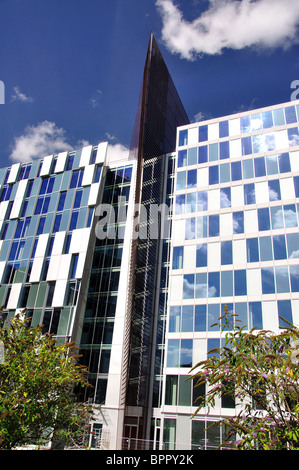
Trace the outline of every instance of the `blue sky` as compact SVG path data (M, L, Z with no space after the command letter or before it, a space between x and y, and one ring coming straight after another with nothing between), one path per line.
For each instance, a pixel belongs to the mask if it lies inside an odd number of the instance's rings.
M26 161L53 153L107 140L116 151L124 151L130 145L150 31L154 33L166 63L191 121L210 118L289 101L292 93L291 83L299 79L299 0L47 0L0 0L0 80L5 84L5 104L0 104L0 167L19 161Z

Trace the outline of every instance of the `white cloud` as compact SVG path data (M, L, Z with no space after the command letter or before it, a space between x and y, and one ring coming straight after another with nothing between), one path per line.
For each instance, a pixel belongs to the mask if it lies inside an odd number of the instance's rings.
M125 146L121 144L117 143L118 144L108 144L107 154L107 158L108 162L111 161L117 161L126 160L128 157L129 153L129 149Z
M69 151L74 148L66 141L64 129L57 127L54 122L46 121L39 123L35 126L27 126L25 129L24 134L14 138L14 144L9 158L15 162L24 162L31 161L37 158L42 158L47 155L56 153L67 150Z
M279 47L286 48L292 44L298 43L297 29L299 24L299 0L210 0L209 8L198 17L192 21L185 20L182 13L172 0L157 0L156 4L163 20L162 37L169 50L173 53L178 53L183 58L194 61L199 54L219 54L226 48L239 50L248 47L257 46L263 48L274 48Z
M25 102L33 102L33 98L31 97L26 96L20 89L18 85L13 88L14 94L12 94L11 99L12 102L16 101Z

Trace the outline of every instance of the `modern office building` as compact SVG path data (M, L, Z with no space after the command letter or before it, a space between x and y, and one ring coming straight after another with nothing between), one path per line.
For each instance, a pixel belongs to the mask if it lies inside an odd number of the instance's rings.
M192 366L207 358L209 350L221 346L221 334L214 324L224 312L224 306L237 315L241 325L278 332L280 326L286 325L281 317L298 326L299 321L299 234L298 229L299 199L299 103L298 101L188 125L178 129L174 194L175 206L172 223L172 263L169 274L169 284L163 404L161 408L165 442L175 442L178 448L216 448L222 440L221 428L215 426L205 431L211 422L235 412L233 400L221 399L214 409L204 410L192 421L189 416L196 410L194 401L205 389L193 389L191 381L185 381Z
M64 152L0 170L0 302L4 307L4 323L24 308L33 325L42 324L45 332L53 333L58 341L73 340L80 349L83 363L89 368L91 388L80 391L80 399L99 405L92 427L90 446L103 449L207 449L216 447L223 439L218 428L205 429L210 422L235 411L233 402L223 400L212 410L204 410L194 419L189 419L196 408L194 401L205 390L193 389L191 381L185 381L192 366L206 357L210 349L220 345L220 332L210 326L219 318L225 304L246 326L276 330L281 324L280 315L297 324L299 315L299 234L298 230L299 188L299 101L197 123L190 123L155 40L151 34L147 55L130 151L120 160L110 154L108 143L87 146L75 152Z

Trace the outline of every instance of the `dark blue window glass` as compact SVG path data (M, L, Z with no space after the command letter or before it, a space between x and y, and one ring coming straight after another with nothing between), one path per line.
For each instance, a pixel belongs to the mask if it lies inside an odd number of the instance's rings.
M219 322L220 312L220 305L218 304L209 304L208 307L208 318L207 322L208 330L210 331L219 330L219 327L214 324Z
M212 237L219 236L219 215L217 214L213 215L210 215L209 218L209 236Z
M244 201L246 205L253 204L255 204L256 201L255 196L255 187L254 183L244 184Z
M220 121L219 124L219 137L222 138L229 136L229 125L227 120L225 121Z
M260 208L262 209L258 209L258 221L259 231L263 231L270 230L271 228L270 221L270 217L269 208Z
M53 229L53 233L57 233L55 232L59 231L62 215L63 214L57 214L55 218Z
M208 161L208 147L206 146L202 146L198 148L198 164L205 163Z
M231 163L231 177L232 181L237 181L242 179L242 172L241 161L237 161L239 162L235 162Z
M275 260L279 260L286 259L287 257L286 249L286 245L285 236L283 235L276 235L278 236L273 236L273 240L274 258Z
M223 141L225 142L220 142L219 146L220 152L220 160L221 160L225 159L230 158L230 152L229 141Z
M285 114L286 124L290 124L298 122L297 121L296 111L295 106L285 107Z
M197 170L195 169L193 170L189 170L187 173L187 188L193 188L197 186Z
M187 165L187 150L180 150L178 153L178 167L183 167Z
M262 315L262 307L261 302L249 302L249 329L254 328L261 329L263 328Z
M281 197L280 184L279 180L270 180L268 181L269 199L270 201L274 201L281 200Z
M293 292L299 292L299 266L297 265L292 265L289 267L290 271L291 290Z
M244 212L242 211L238 212L234 212L233 215L233 233L236 234L240 233L244 233Z
M207 265L207 245L205 242L204 244L198 245L197 244L196 259L196 267L206 267Z
M40 220L37 231L37 235L39 235L43 233L43 231L46 219L45 217L41 217Z
M192 358L193 344L193 340L191 339L183 339L181 340L180 359L180 367L192 367Z
M77 190L74 203L74 208L78 208L80 207L83 191L81 190Z
M241 139L242 149L242 154L243 156L252 154L252 146L251 137L246 137Z
M219 353L212 350L219 349L220 347L220 339L216 338L208 338L207 351L207 357L209 358L215 356L215 357L219 357ZM212 353L209 351L213 351Z
M230 239L229 241L225 241L221 242L221 265L228 265L233 263L232 243L232 242Z
M291 171L289 155L289 153L284 153L279 155L278 154L278 159L279 169L280 173L286 173Z
M289 300L281 300L277 301L277 302L279 321L279 326L282 328L289 327L289 324L285 322L287 321L292 324L293 324L293 319L291 301Z
M188 144L188 130L187 129L179 131L179 146L183 146Z
M47 188L49 180L49 178L46 178L42 180L42 182L39 194L42 195L46 193Z
M226 208L231 207L231 188L229 187L225 188L222 188L220 191L220 208Z
M74 161L74 159L75 155L73 154L72 154L68 156L66 168L67 171L72 169Z
M195 316L194 327L194 331L200 331L198 332L206 331L206 324L207 320L206 315L206 305L195 305Z
M212 272L208 273L208 297L219 297L220 293L220 272Z
M175 269L182 269L183 267L183 260L184 250L183 246L173 247L173 263L172 268Z
M207 210L208 202L208 192L206 191L200 191L198 192L197 193L197 207L198 211L205 211Z
M44 198L40 197L41 198L38 198L34 214L36 215L41 213L42 208L43 204Z
M234 273L234 280L235 296L238 296L247 295L247 281L246 270L235 270Z
M46 214L48 211L50 200L51 197L50 196L46 196L44 199L42 210L42 214Z
M69 230L71 231L76 229L78 218L79 212L77 211L72 213L70 225Z
M195 297L198 298L207 298L208 294L207 293L207 274L205 271L204 273L200 273L196 274L196 293Z
M191 240L195 238L196 232L196 225L195 218L187 218L185 222L185 239L187 240Z
M210 166L209 169L209 184L211 185L220 183L219 182L219 169L218 165L216 166Z
M64 207L66 196L66 191L60 194L60 196L58 204L57 211L61 211L65 208Z
M11 261L15 260L18 247L19 242L13 242L10 253L9 257L9 261Z
M198 136L199 142L207 141L208 139L208 126L206 125L204 125L199 127L199 131Z
M260 158L255 158L254 161L255 177L261 177L266 175L266 170L265 161L264 157L258 157Z
M55 181L55 175L53 178L52 176L49 180L49 182L47 188L47 194L51 194L52 193Z
M247 248L247 262L257 262L260 260L259 259L258 238L250 238L246 240Z
M294 179L294 183L295 193L296 197L299 197L299 176L294 176L293 181Z
M262 293L265 294L271 294L275 293L275 292L274 269L271 267L267 268L263 268L261 269L262 283Z

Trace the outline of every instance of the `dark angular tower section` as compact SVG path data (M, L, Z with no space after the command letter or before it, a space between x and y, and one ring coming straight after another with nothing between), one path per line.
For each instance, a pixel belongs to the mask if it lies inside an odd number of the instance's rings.
M150 239L150 229L149 210L150 204L160 204L165 202L165 179L167 175L167 159L162 156L175 150L176 144L176 130L178 126L188 124L189 120L157 44L151 33L146 59L142 84L131 145L130 155L132 159L138 159L137 179L135 203L139 203L146 207L148 212L148 238L133 241L132 252L131 281L132 289L130 323L128 330L128 350L127 354L128 362L128 372L126 388L126 400L127 410L138 407L138 419L131 416L127 411L124 426L124 438L135 436L136 442L146 439L149 427L148 422L152 405L153 356L155 352L155 335L157 318L156 303L161 273L161 244L159 239Z

